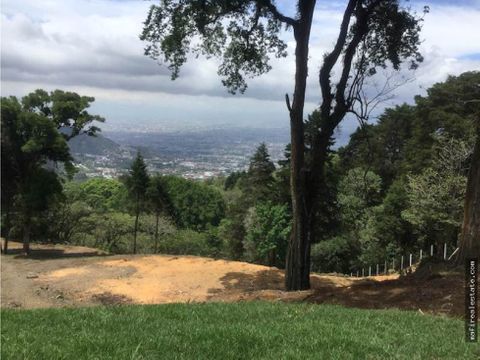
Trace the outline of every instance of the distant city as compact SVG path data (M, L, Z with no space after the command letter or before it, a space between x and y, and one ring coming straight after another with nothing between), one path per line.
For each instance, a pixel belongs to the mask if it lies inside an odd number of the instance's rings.
M262 142L266 142L272 161L275 163L284 158L285 145L289 142L289 132L287 128L281 129L266 129L234 128L232 129L219 129L171 132L156 132L106 131L97 137L79 136L70 141L70 146L75 159L78 170L76 177L80 179L95 177L115 178L127 173L133 158L138 151L143 155L151 173L170 174L192 179L205 179L221 176L226 176L235 171L241 171L248 168L249 161L257 146Z

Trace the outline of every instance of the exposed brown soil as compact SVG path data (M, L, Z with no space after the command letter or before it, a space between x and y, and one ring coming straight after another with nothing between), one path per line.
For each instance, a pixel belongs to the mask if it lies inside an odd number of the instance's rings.
M265 300L276 301L307 301L317 303L337 304L352 307L380 309L385 308L395 308L455 316L463 315L463 278L459 272L442 272L433 268L419 276L409 276L400 278L396 275L380 276L362 279L331 275L312 274L312 290L293 292L283 292L283 272L275 268L241 262L220 260L191 256L145 255L122 255L108 256L94 249L59 245L33 245L30 257L21 256L20 244L11 243L11 253L1 257L1 306L27 308L124 304L149 304L183 302Z

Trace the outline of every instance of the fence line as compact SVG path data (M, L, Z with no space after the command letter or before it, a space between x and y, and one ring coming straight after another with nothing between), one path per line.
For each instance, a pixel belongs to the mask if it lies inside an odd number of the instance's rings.
M446 261L452 259L454 255L458 252L458 248L455 249L447 259L448 252L447 243L443 243L443 249L439 245L437 253L438 257ZM384 274L387 275L391 270L394 272L396 271L395 264L395 257L391 259L391 268L388 268L389 261L385 259L384 266ZM380 263L373 265L368 265L368 273L367 277L372 277L372 266L377 266L375 267L376 271L375 274L376 276L380 275ZM408 256L409 264L408 268L411 268L414 263L415 256L412 252ZM398 269L401 273L404 269L404 255L401 255L400 260L400 268ZM353 277L355 272L356 277L360 277L360 269L352 269L354 270L350 273L350 277ZM419 249L419 254L417 260L421 261L425 256L423 249ZM430 246L430 257L433 257L435 253L433 243ZM361 270L361 277L365 277L365 266Z

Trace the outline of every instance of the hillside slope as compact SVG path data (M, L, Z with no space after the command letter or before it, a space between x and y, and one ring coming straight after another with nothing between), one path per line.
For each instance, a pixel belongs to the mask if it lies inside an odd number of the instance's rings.
M248 263L190 256L150 255L125 255L103 256L94 249L61 245L33 245L32 257L26 258L19 256L20 244L12 243L12 255L2 255L1 307L37 308L42 307L85 306L100 304L151 304L185 302L262 300L303 301L338 304L350 307L379 309L396 308L454 316L461 316L463 312L463 287L462 274L453 272L439 272L428 276L396 278L397 276L381 276L362 279L330 275L312 274L312 290L297 292L283 292L284 279L282 270Z

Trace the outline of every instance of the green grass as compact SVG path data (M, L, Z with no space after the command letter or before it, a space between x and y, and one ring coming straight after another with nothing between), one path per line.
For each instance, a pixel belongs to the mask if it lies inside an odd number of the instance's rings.
M382 311L350 309L337 306L255 302L230 304L213 303L203 304L180 304L149 306L129 306L34 310L2 310L2 347L1 351L2 359L227 359L467 359L478 359L480 355L479 345L465 343L463 321L394 310Z

